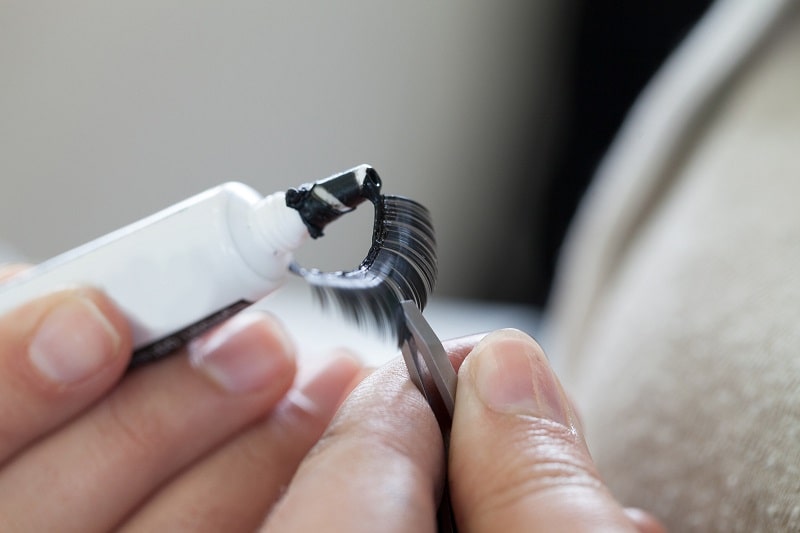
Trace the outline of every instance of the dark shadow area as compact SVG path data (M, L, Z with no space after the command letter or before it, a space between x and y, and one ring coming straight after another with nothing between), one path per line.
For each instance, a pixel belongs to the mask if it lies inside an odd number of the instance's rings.
M645 3L635 0L581 0L577 8L572 50L565 59L568 63L566 82L569 92L564 103L563 130L557 147L553 172L544 188L543 208L536 226L540 237L532 244L540 249L535 254L544 264L538 270L542 273L534 288L531 298L536 305L544 305L549 293L559 251L568 226L599 162L637 96L668 55L681 41L711 4L710 0L678 0L667 3Z

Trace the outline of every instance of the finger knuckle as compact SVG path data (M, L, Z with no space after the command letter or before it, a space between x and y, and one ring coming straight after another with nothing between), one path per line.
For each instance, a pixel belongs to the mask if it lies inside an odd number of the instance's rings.
M121 451L125 456L146 457L153 455L162 447L168 430L161 416L149 408L147 404L137 404L133 409L130 400L125 394L112 394L104 404L103 413L96 420L98 432L112 442L114 447Z
M549 493L567 488L572 489L605 490L601 481L585 450L578 443L579 437L570 429L562 425L554 423L539 423L508 433L510 441L507 449L515 451L500 462L481 497L475 504L490 509L494 512L500 512Z

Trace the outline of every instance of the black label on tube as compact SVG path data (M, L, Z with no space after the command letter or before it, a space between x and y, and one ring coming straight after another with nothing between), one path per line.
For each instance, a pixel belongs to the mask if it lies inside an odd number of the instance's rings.
M252 304L252 302L241 300L220 310L170 335L134 351L132 359L129 365L129 369L162 359L181 348L193 339L225 320L231 317Z

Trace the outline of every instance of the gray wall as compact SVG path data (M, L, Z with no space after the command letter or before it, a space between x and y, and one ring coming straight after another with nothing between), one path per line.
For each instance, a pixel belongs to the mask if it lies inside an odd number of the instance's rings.
M539 180L547 167L549 146L557 131L560 78L559 54L566 2L525 0L412 2L354 1L341 2L5 1L0 11L0 238L33 261L46 258L218 183L239 179L266 193L325 176L364 161L374 164L384 178L386 193L406 194L427 204L436 218L441 254L440 294L505 297L537 263L530 255L531 214L537 209ZM303 261L327 268L351 266L362 257L369 240L363 219L353 219L301 254ZM495 276L498 264L507 265L507 275Z

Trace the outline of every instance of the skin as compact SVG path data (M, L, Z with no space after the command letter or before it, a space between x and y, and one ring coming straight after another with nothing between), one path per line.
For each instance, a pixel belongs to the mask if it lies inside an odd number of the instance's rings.
M298 463L321 435L344 396L352 389L362 369L350 355L333 354L330 363L309 378L295 383L296 364L293 349L276 318L263 314L242 314L198 342L215 342L217 353L234 357L247 352L251 363L265 370L243 390L229 390L214 372L191 362L184 352L130 373L122 378L132 351L128 325L112 303L97 291L81 288L61 291L36 300L0 317L0 476L0 514L3 531L105 531L116 528L132 531L254 531L292 476ZM53 315L83 342L93 361L77 379L72 365L68 382L55 380L31 361L38 334ZM21 267L10 267L0 275L6 279Z
M455 367L460 367L448 466L451 495L459 531L493 532L500 531L638 531L652 533L665 531L653 517L637 509L623 509L601 482L589 456L575 413L539 346L531 338L515 330L501 330L482 338L468 338L445 344ZM421 394L409 381L401 359L369 375L350 395L319 442L302 462L286 494L265 523L261 532L330 530L335 531L436 531L435 514L444 472L441 437L435 421ZM507 391L508 384L521 374L519 366L496 363L515 358L526 366L530 376L522 380L522 394L515 397Z
M87 288L72 288L42 297L0 317L0 511L4 531L253 531L320 530L353 531L435 531L436 506L446 475L441 435L431 412L399 359L374 372L362 368L346 353L332 354L329 364L304 379L296 379L295 351L278 321L267 314L243 313L190 345L187 352L125 374L131 351L130 332L121 314L103 294ZM646 512L622 509L599 480L584 442L576 416L540 348L532 339L516 331L499 331L486 336L456 340L446 345L453 364L460 370L448 465L451 495L460 531L664 531ZM23 267L0 269L1 281ZM56 352L56 363L41 354Z

